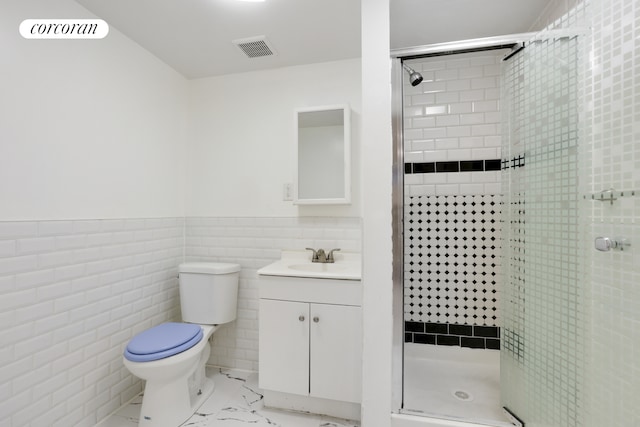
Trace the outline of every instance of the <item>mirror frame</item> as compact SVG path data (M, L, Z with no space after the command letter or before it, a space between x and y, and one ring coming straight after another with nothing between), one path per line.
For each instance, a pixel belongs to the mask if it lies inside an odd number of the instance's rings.
M293 203L297 205L324 205L347 204L351 204L351 125L350 121L351 112L348 104L333 105L316 107L300 108L295 110L294 119L295 141L294 147L295 173L294 192ZM300 198L299 183L299 172L300 168L299 161L299 114L304 113L329 111L334 110L343 110L343 140L344 146L342 166L344 170L343 197L329 198Z

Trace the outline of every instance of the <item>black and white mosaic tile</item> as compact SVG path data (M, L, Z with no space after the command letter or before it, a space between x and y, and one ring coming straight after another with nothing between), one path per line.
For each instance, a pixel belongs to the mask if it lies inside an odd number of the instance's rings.
M422 196L408 197L405 206L405 321L434 324L457 325L499 326L498 295L500 236L500 195L450 195L446 196ZM443 343L452 339L442 339Z

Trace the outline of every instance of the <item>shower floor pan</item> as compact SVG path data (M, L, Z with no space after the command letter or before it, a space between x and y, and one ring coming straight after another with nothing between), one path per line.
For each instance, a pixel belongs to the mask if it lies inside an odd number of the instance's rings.
M404 406L402 413L406 414L463 421L471 424L468 425L513 426L503 412L500 402L500 356L498 350L490 350L408 343L404 345Z

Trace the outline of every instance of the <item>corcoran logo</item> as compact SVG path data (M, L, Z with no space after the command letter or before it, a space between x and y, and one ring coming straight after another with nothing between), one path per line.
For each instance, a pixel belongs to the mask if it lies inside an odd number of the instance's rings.
M109 26L104 20L98 19L26 19L20 24L19 31L23 38L30 39L100 39L105 37L109 31Z

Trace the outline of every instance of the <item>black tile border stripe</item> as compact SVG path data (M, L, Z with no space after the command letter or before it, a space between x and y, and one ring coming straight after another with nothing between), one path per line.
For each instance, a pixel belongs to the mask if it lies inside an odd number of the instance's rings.
M424 344L454 346L458 346L470 348L491 349L500 350L500 328L497 326L489 326L457 324L405 321L405 342Z
M474 172L493 171L501 171L502 159L487 159L485 160L453 161L431 162L421 162L405 163L405 174L438 173Z

